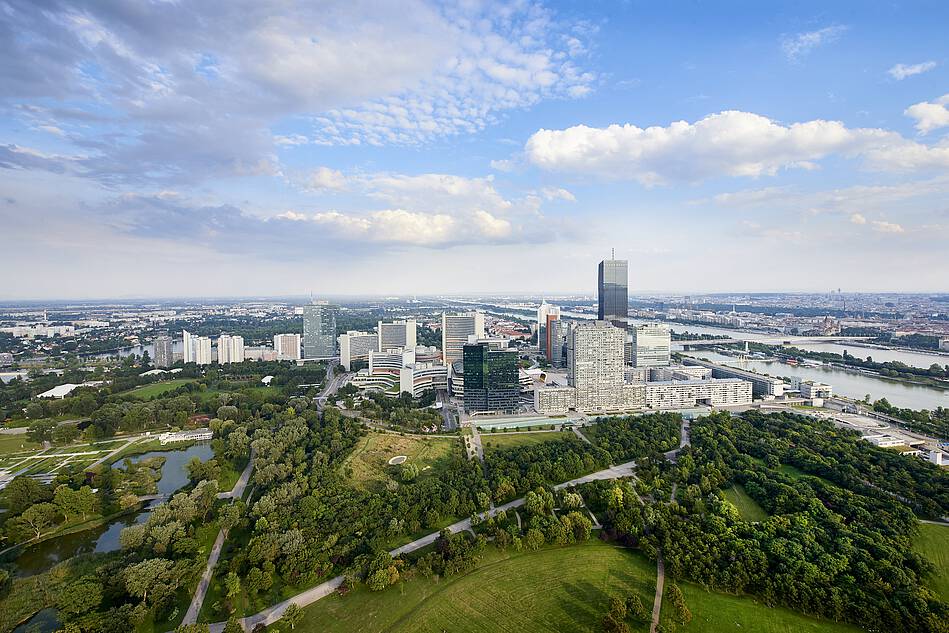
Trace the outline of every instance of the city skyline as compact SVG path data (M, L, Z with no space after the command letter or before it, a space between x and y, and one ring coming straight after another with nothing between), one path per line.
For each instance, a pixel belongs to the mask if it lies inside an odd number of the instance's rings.
M196 273L215 280L213 294L195 288L193 297L526 293L534 284L516 273L545 262L544 293L593 293L587 264L614 255L632 263L631 294L669 292L947 291L949 231L949 48L943 35L949 7L934 3L921 10L856 3L801 3L790 9L752 5L689 6L690 21L681 21L681 7L533 3L459 5L419 3L330 4L319 11L285 3L207 5L149 4L125 12L103 5L11 3L0 20L5 45L0 67L0 215L8 270L0 285L2 299L181 297L180 278Z

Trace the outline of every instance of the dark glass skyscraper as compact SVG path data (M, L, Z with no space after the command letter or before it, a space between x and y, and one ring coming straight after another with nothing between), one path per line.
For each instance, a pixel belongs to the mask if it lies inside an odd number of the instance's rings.
M615 326L625 329L627 324L628 312L628 261L611 259L600 261L598 269L598 319L610 322Z
M517 410L520 394L518 375L517 354L515 350L504 350L490 349L488 343L464 344L463 351L464 393L464 407L466 411L486 411L513 412Z

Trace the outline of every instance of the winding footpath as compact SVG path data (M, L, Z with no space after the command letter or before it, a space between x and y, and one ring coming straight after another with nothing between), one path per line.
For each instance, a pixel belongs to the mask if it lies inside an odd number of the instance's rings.
M239 620L245 631L250 631L260 624L267 626L277 622L291 603L303 608L333 593L343 584L344 576L338 576L304 591L289 599L274 605L254 615ZM600 480L608 480L631 476L636 465L635 461L630 461L553 486L558 490ZM389 551L390 555L394 557L416 551L434 543L441 532L437 531ZM523 506L526 500L522 497L495 507L480 515L483 520L500 512ZM454 533L472 530L470 518L448 525L446 529ZM225 622L218 622L210 625L211 633L223 633Z

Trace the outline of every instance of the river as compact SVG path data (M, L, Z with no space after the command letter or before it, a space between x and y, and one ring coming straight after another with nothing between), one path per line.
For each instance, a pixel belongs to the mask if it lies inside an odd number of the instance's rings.
M686 355L778 377L794 377L817 380L832 385L834 393L861 400L868 392L873 400L885 398L893 405L907 408L932 410L940 406L949 408L949 389L913 384L864 374L859 372L826 365L814 366L794 366L773 360L740 359L708 350L693 350Z
M30 576L44 572L66 559L82 554L111 552L120 549L120 535L123 528L144 522L150 513L147 509L134 514L125 515L98 527L49 539L24 550L15 561L18 577ZM210 444L196 444L184 449L165 451L154 451L129 457L133 463L152 457L161 456L166 458L157 487L160 494L168 495L185 486L189 482L186 467L193 456L205 461L214 455ZM111 465L116 468L121 468L124 459Z

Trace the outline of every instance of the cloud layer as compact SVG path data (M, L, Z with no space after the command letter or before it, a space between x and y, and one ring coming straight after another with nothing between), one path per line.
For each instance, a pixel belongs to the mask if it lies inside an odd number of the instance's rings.
M785 125L758 114L739 111L727 111L707 116L693 123L679 121L666 126L643 128L628 124L596 128L581 125L561 130L539 130L530 137L525 146L525 155L528 161L546 170L594 175L611 179L634 180L648 186L673 181L693 182L717 176L752 176L773 175L782 169L813 169L821 159L831 155L860 156L869 168L885 170L949 169L949 144L944 142L930 146L904 139L897 133L875 128L849 128L839 121L816 120Z

